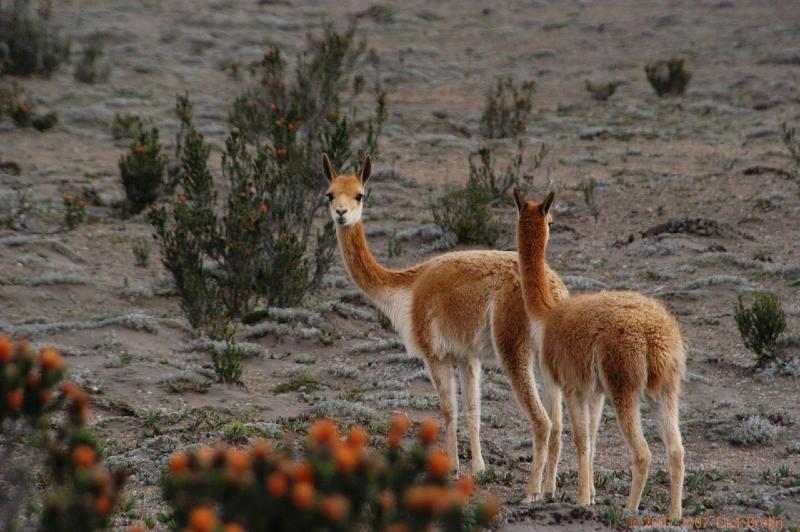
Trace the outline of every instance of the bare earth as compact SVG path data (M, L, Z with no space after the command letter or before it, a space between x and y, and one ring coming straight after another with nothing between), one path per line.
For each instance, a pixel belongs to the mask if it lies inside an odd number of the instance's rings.
M732 317L737 293L765 289L780 295L789 320L782 355L800 357L800 197L798 185L776 173L745 174L753 166L789 168L778 130L783 120L800 124L800 3L790 1L484 2L398 2L389 22L361 16L358 28L380 55L390 114L375 171L395 169L401 177L374 179L365 211L371 247L382 263L403 267L425 258L416 251L430 243L419 236L402 242L403 255L388 259L389 235L430 222L427 188L464 182L469 152L479 146L478 122L486 88L501 73L538 82L528 145L545 142L553 148L534 181L542 192L549 182L559 190L549 259L573 291L606 287L636 290L663 300L679 320L691 348L680 416L687 463L685 513L711 528L754 516L795 528L800 523L799 370L753 369L754 355L744 348ZM324 290L307 298L308 313L255 337L256 327L243 327L239 337L262 348L245 362L244 387L212 384L206 393L176 390L175 382L203 383L212 374L208 352L193 344L175 296L168 296L169 278L154 250L147 268L135 267L130 245L151 230L144 218L122 219L109 204L123 197L116 164L123 147L112 140L109 127L116 112L138 113L153 120L170 146L178 123L172 112L175 93L190 91L201 130L221 147L229 104L246 81L234 81L220 68L228 62L257 60L266 45L278 43L292 54L328 19L343 28L352 15L372 5L365 1L275 3L252 0L74 0L55 3L55 19L74 40L73 63L83 38L100 31L113 68L108 84L77 84L68 65L51 78L22 81L39 105L59 111L60 125L44 134L0 122L0 160L19 163L21 175L0 174L0 216L16 208L22 191L34 205L26 231L0 230L0 330L64 348L73 377L93 392L94 428L107 440L110 463L133 469L127 494L142 496L132 514L155 516L162 509L157 481L170 451L220 439L242 420L248 434L298 440L310 415L335 415L345 423L359 421L377 433L392 411L406 410L416 419L438 414L437 400L420 362L404 359L397 335L378 324L376 311L359 296L338 259ZM609 508L623 508L630 480L628 452L607 406L595 467L599 503L587 510L574 508L576 460L569 430L565 430L558 501L526 506L519 504L531 459L529 428L501 371L491 365L485 369L483 431L488 473L484 488L505 498L499 529L605 529ZM640 516L622 518L623 528L665 513L669 491L663 448L645 406L644 425L654 458ZM685 97L658 99L643 77L645 62L682 53L694 75ZM57 232L63 193L97 192L90 222L70 232ZM732 446L728 437L751 415L765 416L778 426L775 443L745 447ZM710 235L682 232L641 237L641 233L660 223L689 218L716 220ZM608 103L595 102L584 89L585 80L624 82ZM596 221L577 186L591 176L598 180ZM513 209L505 206L496 214L506 228L499 247L513 247ZM320 384L277 395L272 389L307 373ZM465 427L460 432L463 469L469 462ZM132 517L120 515L114 523L123 528ZM784 464L789 475L775 473Z

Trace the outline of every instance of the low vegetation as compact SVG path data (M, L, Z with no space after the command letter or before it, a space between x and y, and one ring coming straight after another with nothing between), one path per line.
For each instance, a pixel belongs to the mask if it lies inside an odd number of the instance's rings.
M774 294L762 292L754 292L752 296L752 305L748 307L744 304L742 296L738 296L734 311L735 320L745 346L756 354L760 364L776 356L778 338L786 330L786 317L778 297Z
M684 63L684 59L679 57L674 57L668 60L661 60L645 65L645 71L648 81L658 96L678 96L685 93L692 76L690 72L685 69Z
M796 183L800 186L800 140L796 135L796 129L785 122L781 124L781 137L788 154L790 161L790 165L789 174Z
M127 208L132 213L138 213L157 199L159 191L162 185L167 161L166 156L162 153L161 145L159 141L159 131L156 127L149 130L142 130L132 141L129 151L123 154L119 161L119 169L127 200Z
M516 137L525 132L532 107L536 84L532 79L518 84L512 77L499 77L495 85L488 90L486 96L486 105L481 118L481 134L488 139Z
M0 75L30 76L35 75L49 76L69 55L69 42L61 36L59 30L50 22L49 9L40 9L34 10L29 0L12 0L14 1L0 3Z

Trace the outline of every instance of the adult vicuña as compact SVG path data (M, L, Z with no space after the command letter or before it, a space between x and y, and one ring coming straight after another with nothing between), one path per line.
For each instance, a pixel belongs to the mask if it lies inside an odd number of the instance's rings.
M368 248L361 219L366 184L371 174L371 161L367 155L358 175L338 175L325 154L322 168L330 183L328 197L343 260L353 280L388 317L401 336L409 354L424 358L439 397L441 410L445 421L446 447L452 469L458 469L456 429L457 416L455 366L461 367L466 421L470 439L473 473L485 470L479 437L481 357L494 350L506 370L518 400L532 423L536 453L527 492L529 498L536 498L540 493L550 422L538 396L533 377L534 343L522 300L516 253L499 251L467 251L447 253L403 270L387 270L377 262ZM545 289L551 299L558 300L567 297L568 292L555 273L545 266Z
M684 454L678 422L678 399L685 368L685 347L678 323L659 302L633 292L603 292L572 296L559 302L553 299L549 290L549 273L544 262L551 218L548 213L554 198L552 191L543 202L527 201L518 189L514 193L519 212L517 233L520 268L525 306L538 342L544 394L546 407L555 427L560 427L560 393L564 394L579 459L577 504L588 505L594 496L593 471L594 450L605 394L611 399L621 431L632 453L632 483L626 510L637 511L645 483L650 459L650 452L641 428L639 404L643 395L655 403L658 429L666 448L671 484L670 518L680 518L682 489L684 474ZM548 479L554 478L560 451L560 435L551 433L548 462Z

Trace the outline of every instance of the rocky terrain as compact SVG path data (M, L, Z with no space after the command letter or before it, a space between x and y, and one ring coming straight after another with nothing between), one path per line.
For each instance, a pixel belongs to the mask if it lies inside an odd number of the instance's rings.
M258 60L267 45L278 44L292 54L328 21L342 28L353 21L379 56L390 111L364 212L372 252L385 264L400 267L425 259L439 234L431 222L429 199L447 184L462 184L468 172L468 154L480 146L479 123L485 92L499 74L537 80L537 90L525 140L532 152L543 142L552 148L533 179L537 191L558 190L549 260L571 290L630 289L661 299L678 318L691 349L680 414L687 468L684 505L688 526L732 527L736 519L758 518L790 528L800 524L800 184L784 175L791 163L779 137L782 121L800 126L800 3L729 0L628 2L468 1L386 3L248 0L68 0L54 5L53 19L73 41L72 63L89 36L99 36L111 75L105 83L77 84L66 64L50 78L20 80L36 105L59 112L59 125L44 134L0 121L0 217L30 206L22 226L0 230L0 331L63 349L73 378L92 392L93 426L106 440L110 464L129 466L131 507L115 519L118 527L164 510L157 482L171 451L223 438L236 443L259 435L296 441L311 416L333 416L381 432L390 413L407 410L415 420L438 414L437 399L421 362L406 358L400 340L353 285L338 258L322 290L307 297L303 309L275 309L266 321L240 328L238 337L248 351L242 386L213 383L208 343L194 339L154 246L147 267L135 266L131 244L153 232L145 217L123 218L113 206L124 197L116 162L125 146L113 140L110 129L116 113L137 113L158 125L170 153L178 124L173 112L176 93L190 92L199 128L216 147L223 145L231 101L249 78L233 79L228 65ZM653 458L640 516L621 515L630 482L628 451L607 406L601 428L595 470L599 503L589 509L575 509L576 463L569 429L565 429L558 500L527 506L520 502L531 459L530 431L501 368L488 364L483 378L483 439L488 468L481 486L505 499L498 529L598 529L644 525L667 509L668 487L664 451L645 404L643 419ZM788 323L778 362L754 368L755 355L744 347L732 315L737 294L752 290L770 291L780 296ZM693 76L686 95L659 99L645 79L644 64L674 55L683 55ZM60 230L63 192L90 199L88 222L71 231ZM496 210L504 231L497 247L513 249L514 211L510 204ZM599 103L585 90L585 81L621 83L609 101ZM400 243L401 253L388 253L391 235ZM466 430L460 427L460 449L468 454ZM596 183L590 202L583 193L591 179Z

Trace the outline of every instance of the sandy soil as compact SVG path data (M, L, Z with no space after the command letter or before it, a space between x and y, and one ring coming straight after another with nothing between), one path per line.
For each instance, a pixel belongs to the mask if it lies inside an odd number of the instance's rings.
M753 369L754 357L742 344L733 319L733 303L741 290L768 290L781 296L789 325L781 357L799 357L800 185L774 172L750 175L747 168L790 166L778 134L782 120L800 125L800 3L743 1L560 2L539 0L526 2L397 2L389 22L360 17L359 28L379 54L391 113L375 170L395 169L401 177L374 180L365 222L375 254L385 263L397 267L421 260L422 238L405 241L401 257L388 258L388 234L429 222L428 190L465 180L468 154L481 144L477 128L485 91L497 75L508 74L539 83L527 144L547 143L552 149L536 178L537 187L555 186L559 194L549 260L574 290L608 287L637 290L663 300L678 318L691 347L681 414L687 469L685 510L688 516L708 518L707 527L740 517L773 517L789 528L800 521L799 367ZM372 4L364 1L275 3L252 0L75 0L56 3L54 18L74 40L76 52L88 36L100 32L113 70L107 84L76 84L67 65L49 79L22 80L36 104L59 111L60 125L44 134L0 122L0 160L19 163L21 175L0 174L0 215L16 209L22 195L34 205L26 228L0 230L0 330L64 347L74 377L93 391L96 430L107 440L111 463L132 467L129 494L140 496L133 513L151 517L164 508L158 497L158 477L171 450L223 438L240 419L252 434L296 439L309 415L336 414L344 423L358 421L377 429L392 411L409 410L417 420L438 413L436 397L420 363L404 359L396 334L381 327L371 306L357 295L338 258L323 290L310 296L305 306L316 314L266 336L246 339L261 349L245 362L244 387L213 384L205 393L171 391L168 383L180 378L202 383L210 373L209 354L191 343L176 298L164 296L170 280L154 252L146 268L134 266L131 242L151 232L143 218L123 219L109 205L123 197L116 164L123 147L112 140L109 128L116 112L138 113L153 120L170 146L177 124L172 112L175 93L189 91L196 105L199 127L219 146L225 137L227 109L244 82L231 79L220 66L257 59L266 45L276 43L293 52L327 20L342 26ZM529 430L501 369L488 366L484 381L483 439L488 467L484 487L506 499L499 529L599 529L665 513L669 488L663 449L646 409L643 422L654 460L640 515L608 525L609 508L623 508L630 480L627 450L607 407L595 462L598 504L586 510L574 508L576 462L569 431L565 430L558 501L526 506L519 504L531 457ZM658 99L644 78L645 62L682 53L694 77L685 97ZM90 222L70 232L57 231L63 192L98 195L101 205L90 206ZM733 446L728 438L753 414L778 423L776 440L766 445ZM713 234L670 233L644 237L640 234L659 223L703 217L719 223ZM609 102L597 102L584 90L585 80L623 82ZM274 387L306 374L316 377L319 386L276 395ZM584 202L579 184L595 177L597 220ZM505 231L499 247L512 247L513 210L497 212ZM469 463L465 427L461 427L462 467ZM120 515L114 523L122 528L132 517ZM318 328L318 334L302 334L301 327ZM357 319L353 306L367 314Z

